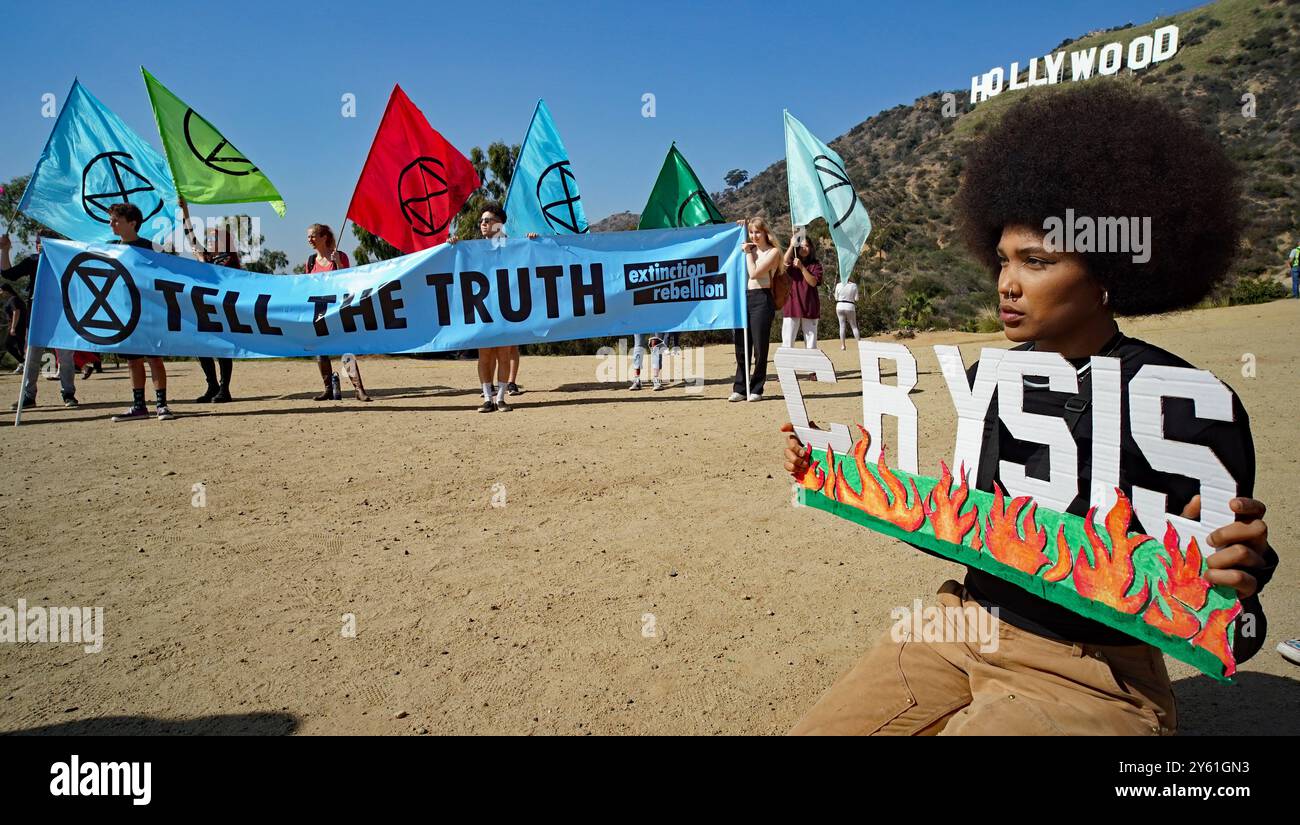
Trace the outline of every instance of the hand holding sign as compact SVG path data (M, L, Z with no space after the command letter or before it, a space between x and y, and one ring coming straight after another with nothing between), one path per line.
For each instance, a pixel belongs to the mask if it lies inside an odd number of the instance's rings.
M1266 566L1263 556L1268 550L1268 530L1263 518L1267 507L1261 502L1251 498L1238 497L1232 500L1229 505L1237 515L1237 520L1210 533L1207 542L1215 550L1207 559L1208 570L1204 577L1210 584L1232 587L1243 600L1258 592L1258 580L1246 570L1257 570ZM1188 504L1182 514L1183 518L1200 519L1201 495L1196 495Z
M794 424L788 421L781 425L780 432L786 433L786 446L784 453L786 471L797 479L802 477L810 467L811 448L802 444L794 433ZM809 428L817 429L815 422L809 421Z

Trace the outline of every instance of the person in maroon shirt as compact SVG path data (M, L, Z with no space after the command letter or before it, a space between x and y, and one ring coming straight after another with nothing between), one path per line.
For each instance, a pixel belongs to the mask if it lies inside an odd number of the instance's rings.
M807 348L817 348L817 332L820 315L820 301L819 292L823 271L811 242L804 235L785 252L785 270L791 282L790 294L782 311L782 347L793 347L796 335L803 334Z

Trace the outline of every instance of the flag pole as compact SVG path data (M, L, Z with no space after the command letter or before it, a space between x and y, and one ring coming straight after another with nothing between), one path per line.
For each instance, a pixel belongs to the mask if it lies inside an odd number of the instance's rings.
M749 322L748 303L748 271L747 257L742 255L744 282L745 289L741 292L744 296L744 310L742 330L742 334L744 353L745 377L745 400L748 400L749 392L752 385L750 347L748 326ZM742 248L747 239L748 229L747 220L742 223L744 233L742 237Z
M15 414L14 427L19 426L24 405L25 395L25 390L28 384L31 365L31 338L35 305L36 290L35 288L36 280L34 276L33 283L32 297L28 313L28 327L24 352L23 367L23 374ZM57 353L55 354L57 364Z

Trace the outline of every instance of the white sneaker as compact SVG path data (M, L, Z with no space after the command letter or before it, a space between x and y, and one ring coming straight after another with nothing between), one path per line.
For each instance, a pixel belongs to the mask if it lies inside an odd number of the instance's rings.
M750 402L756 402L762 400L762 395L755 393L750 393L747 399Z
M636 391L642 389L642 384L640 378L634 379L629 387L629 390Z
M659 391L663 389L663 385L660 379L656 378L653 381L653 391Z
M737 402L745 400L745 396L737 392L732 392L728 399L729 402Z
M1279 643L1276 650L1285 658L1294 664L1300 665L1300 640L1292 639Z

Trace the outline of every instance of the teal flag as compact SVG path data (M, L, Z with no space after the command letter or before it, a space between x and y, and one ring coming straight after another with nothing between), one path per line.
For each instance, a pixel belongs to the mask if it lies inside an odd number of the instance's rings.
M507 213L506 234L511 237L521 237L529 233L544 235L580 234L589 231L582 205L578 187L567 153L544 100L539 100L512 175L505 206Z
M145 218L138 234L149 240L162 241L172 234L177 210L177 197L167 165L162 156L75 80L18 207L25 215L76 241L93 242L113 239L107 209L114 203L134 203Z
M870 219L849 178L841 157L809 132L804 126L786 110L784 114L785 125L787 169L791 220L793 225L803 226L820 217L827 221L838 255L840 280L847 282L871 229Z

